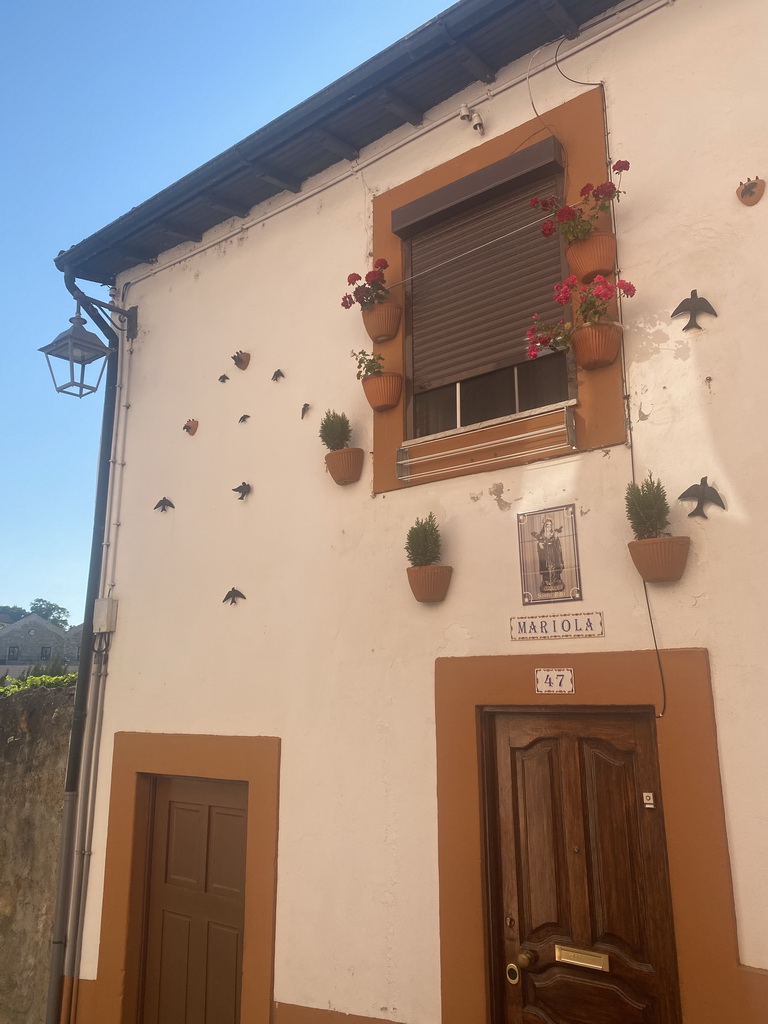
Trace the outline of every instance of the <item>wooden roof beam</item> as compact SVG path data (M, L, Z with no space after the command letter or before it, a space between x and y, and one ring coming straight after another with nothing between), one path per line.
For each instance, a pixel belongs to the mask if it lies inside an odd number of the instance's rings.
M567 9L557 0L538 0L540 6L543 12L558 30L568 39L574 39L578 37L580 33L579 27Z
M152 264L157 262L157 253L150 253L150 250L146 249L128 243L120 242L111 245L109 248L119 255L136 263L145 263Z
M291 178L277 168L261 160L255 160L243 154L241 150L236 147L238 155L242 163L258 178L277 187L281 190L297 193L301 191L301 183Z
M439 23L449 52L456 62L464 67L475 79L489 84L495 81L496 75L490 66L486 64L484 60L464 43L457 41L450 33L444 24Z
M250 208L245 205L214 191L207 191L200 194L200 201L212 209L217 210L231 217L245 218L250 213Z
M343 140L333 135L325 129L317 129L312 134L326 150L339 156L351 162L358 159L359 155L359 151Z
M187 241L200 242L202 238L202 234L199 231L187 228L177 222L164 219L159 219L157 223L159 228L166 234L178 239L181 242Z
M416 127L421 126L423 119L423 113L419 111L401 97L397 95L390 89L385 89L380 91L376 94L376 98L380 104L404 122L410 123Z

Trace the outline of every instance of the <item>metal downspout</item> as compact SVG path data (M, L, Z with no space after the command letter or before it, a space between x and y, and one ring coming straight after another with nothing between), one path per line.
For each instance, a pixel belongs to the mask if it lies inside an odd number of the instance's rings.
M60 1024L63 992L63 973L69 921L79 921L82 895L74 881L82 879L85 850L75 850L86 719L93 663L94 621L94 605L99 595L106 522L106 515L117 390L119 338L115 330L76 285L73 273L67 268L64 273L66 287L107 337L111 351L108 359L99 453L93 527L81 646L65 782L57 882L54 910L46 1013L45 1024ZM78 906L70 908L72 899L77 901Z

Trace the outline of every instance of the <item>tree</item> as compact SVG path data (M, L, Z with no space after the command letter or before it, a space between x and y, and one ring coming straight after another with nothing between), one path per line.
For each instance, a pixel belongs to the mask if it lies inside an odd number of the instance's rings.
M0 606L0 615L9 617L13 623L14 622L29 614L27 610L19 606Z
M34 599L30 605L30 613L36 614L63 628L67 628L69 612L66 608L43 599Z

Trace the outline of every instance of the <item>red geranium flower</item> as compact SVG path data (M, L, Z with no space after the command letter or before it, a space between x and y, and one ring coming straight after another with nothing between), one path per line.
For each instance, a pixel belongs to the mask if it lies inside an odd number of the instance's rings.
M630 169L630 165L629 161L625 160L618 160L613 164L612 169L615 173L620 173L626 171Z
M556 228L555 224L552 220L548 220L543 222L541 226L542 234L545 237L551 237L554 233Z
M571 206L566 205L559 208L556 214L556 220L560 223L571 221L577 218L577 211Z
M591 183L586 183L580 191L580 196L583 197L589 196L595 186Z
M347 280L348 285L354 286L351 294L345 294L342 298L342 307L348 309L357 303L363 308L370 308L376 303L381 303L386 301L389 295L389 291L386 286L384 272L389 266L388 261L382 257L374 262L373 269L367 272L364 278L358 273L349 274Z

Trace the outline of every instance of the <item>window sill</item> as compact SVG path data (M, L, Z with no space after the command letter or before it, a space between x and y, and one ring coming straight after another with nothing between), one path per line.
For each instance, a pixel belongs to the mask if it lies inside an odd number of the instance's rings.
M574 416L575 399L556 405L427 437L403 441L397 452L397 479L405 484L436 480L561 456L577 450Z

